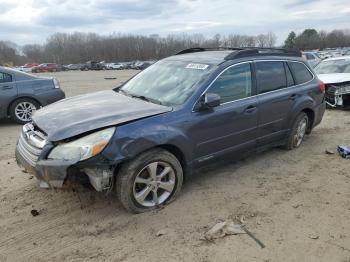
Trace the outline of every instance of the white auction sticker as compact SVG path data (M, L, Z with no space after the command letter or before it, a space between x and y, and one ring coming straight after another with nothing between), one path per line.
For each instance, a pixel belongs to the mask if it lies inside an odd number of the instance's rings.
M191 69L205 70L206 69L210 66L209 65L203 64L202 64L191 63L187 65L186 68Z

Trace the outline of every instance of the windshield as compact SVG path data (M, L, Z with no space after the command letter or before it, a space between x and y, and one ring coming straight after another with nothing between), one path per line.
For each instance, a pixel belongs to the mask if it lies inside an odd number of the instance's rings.
M200 83L206 79L215 68L214 66L192 63L181 61L159 61L138 74L119 89L117 90L127 95L135 96L147 100L165 105L179 105L184 103L194 91L198 85Z
M315 68L315 72L318 74L323 74L342 73L350 73L350 59L340 59L336 60L323 61Z

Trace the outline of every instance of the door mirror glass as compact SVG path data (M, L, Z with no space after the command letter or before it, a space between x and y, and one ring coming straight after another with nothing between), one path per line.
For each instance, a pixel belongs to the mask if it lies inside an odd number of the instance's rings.
M207 108L213 108L219 106L221 102L221 97L219 95L212 93L206 93L204 96L204 101L203 105Z

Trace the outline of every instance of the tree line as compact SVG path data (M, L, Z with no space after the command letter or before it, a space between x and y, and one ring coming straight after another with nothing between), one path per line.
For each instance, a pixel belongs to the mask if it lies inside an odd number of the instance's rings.
M309 50L329 48L350 47L350 29L342 30L334 30L330 32L327 32L323 30L319 31L312 29L305 29L303 32L297 35L294 31L290 32L284 43L284 47L288 49L303 50Z
M169 35L165 37L161 37L157 35L144 36L138 35L133 35L115 34L107 36L102 36L95 33L86 33L77 32L73 33L55 33L48 38L45 43L41 45L37 44L24 45L20 50L21 56L18 55L19 52L7 45L11 52L1 48L1 41L0 44L0 63L11 63L18 64L20 61L41 63L46 62L51 62L60 64L81 63L91 60L100 61L115 61L156 60L166 57L184 49L192 47L241 47L246 46L251 47L255 46L264 47L273 47L276 43L276 36L271 32L255 36L241 35L237 34L223 35L217 34L210 38L206 38L201 34L195 34ZM1 56L3 52L7 55ZM16 55L22 59L15 58Z
M76 32L74 33L56 33L47 38L45 44L30 44L19 47L15 44L7 41L0 41L0 64L10 64L19 65L28 62L32 63L34 62L38 63L51 62L60 64L83 63L90 60L103 61L116 61L114 62L141 60L157 60L173 54L181 50L192 47L274 47L276 44L276 35L270 32L253 36L249 35L232 34L224 35L217 34L210 38L206 38L201 34L194 34L170 35L163 37L156 35L145 36L139 35L114 34L107 36L102 36L95 33L86 33ZM350 46L350 30L317 31L314 29L307 29L298 35L292 31L288 36L284 43L284 47L290 49L302 50L311 49L320 49L328 47L339 47Z

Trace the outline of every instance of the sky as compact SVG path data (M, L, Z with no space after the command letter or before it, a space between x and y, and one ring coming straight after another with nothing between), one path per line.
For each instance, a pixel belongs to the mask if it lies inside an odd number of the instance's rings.
M0 0L0 40L9 40L21 45L38 43L43 44L47 37L56 32L95 32L105 36L114 33L139 34L146 35L157 34L164 36L171 34L180 34L185 33L190 34L201 33L206 37L210 37L217 33L224 35L231 34L238 34L255 35L272 31L277 35L277 43L281 44L292 29L298 33L307 28L314 28L318 30L350 29L350 7L349 0L244 0L123 0Z

